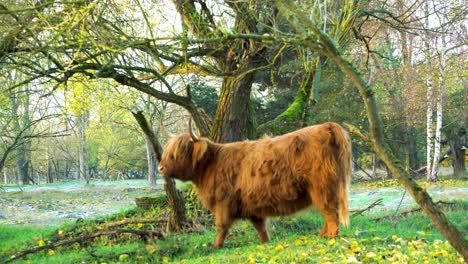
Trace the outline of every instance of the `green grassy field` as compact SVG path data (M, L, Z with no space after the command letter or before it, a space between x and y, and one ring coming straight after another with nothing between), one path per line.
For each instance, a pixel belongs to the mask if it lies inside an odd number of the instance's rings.
M435 229L426 216L419 212L401 214L405 210L382 209L373 211L365 211L363 215L351 216L351 227L343 229L339 237L331 240L320 238L316 235L323 223L321 217L313 210L308 210L292 216L273 218L269 220L269 229L272 240L264 245L258 242L255 231L249 222L239 221L231 230L227 238L225 248L216 250L210 248L216 234L211 217L201 212L190 211L191 224L186 231L176 234L166 234L163 240L154 238L144 239L132 234L101 236L93 240L87 240L53 248L47 248L12 263L361 263L463 263L463 259L455 251ZM124 219L160 218L165 216L165 208L157 208L148 212L130 210L109 216L95 218L63 224L59 226L0 225L0 264L23 250L48 245L53 242L98 232L107 224ZM468 200L461 194L461 199L451 200L452 205L443 207L449 218L461 230L468 236ZM353 186L352 191L359 193L361 189L373 194L372 190L393 186L394 182L389 181L385 183L369 183ZM129 229L146 230L162 230L164 225L156 223L135 223L124 227ZM466 181L447 182L441 184L445 188L452 186L466 186Z

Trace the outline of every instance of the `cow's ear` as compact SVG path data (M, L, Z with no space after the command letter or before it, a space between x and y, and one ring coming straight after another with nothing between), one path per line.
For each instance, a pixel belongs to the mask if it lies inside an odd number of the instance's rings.
M195 167L198 162L202 159L204 155L207 150L208 144L205 140L200 140L196 142L193 142L193 150L192 157L193 167Z

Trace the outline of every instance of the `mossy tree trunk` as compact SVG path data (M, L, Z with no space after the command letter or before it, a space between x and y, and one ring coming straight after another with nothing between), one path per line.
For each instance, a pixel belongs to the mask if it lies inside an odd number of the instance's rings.
M17 95L21 93L13 94L10 98L11 106L10 104L11 112L12 116L14 117L13 121L13 125L14 129L17 134L23 133L27 134L29 130L28 127L30 126L29 113L29 91L21 91L25 93L25 98L21 98ZM29 168L30 159L28 159L28 146L30 149L30 145L29 141L24 140L19 144L18 144L15 151L16 153L15 162L17 174L18 178L17 181L19 185L26 185L30 184L28 168ZM24 112L22 117L20 116L19 112ZM20 107L23 107L23 111L20 110Z
M464 258L468 262L468 244L462 233L450 222L446 216L436 205L429 194L415 182L413 178L405 171L401 165L401 161L392 155L390 150L385 145L382 124L372 89L365 82L352 65L341 56L331 39L323 32L318 29L315 25L295 4L292 0L282 1L277 0L276 4L285 17L298 20L306 28L311 32L314 38L305 39L302 44L311 48L334 61L343 73L347 75L358 90L363 100L370 127L370 135L367 137L360 132L355 130L352 126L348 126L351 131L362 136L371 146L375 152L399 181L407 190L413 198L430 219L437 229ZM319 41L319 46L316 45Z
M459 177L460 178L464 176L465 170L465 151L468 146L466 130L464 127L457 127L451 129L449 133L449 139L448 137L449 144L451 151L451 155L453 159L453 168L455 177Z
M241 77L237 76L229 76L224 78L220 92L216 114L214 120L213 126L211 131L210 138L216 142L232 142L242 140L249 138L251 139L255 137L255 126L253 108L250 97L251 93L252 85L254 78L254 73L249 73ZM243 66L244 70L251 69L255 66L253 61L244 61Z
M276 118L261 125L256 129L259 135L265 134L280 135L296 130L305 126L307 113L310 109L311 101L311 94L313 94L316 81L315 77L317 72L321 70L320 61L317 61L317 64L306 70L306 72L293 101L286 110L279 114ZM317 60L322 60L319 56Z
M256 70L260 65L266 63L264 55L265 51L263 44L252 39L235 39L231 41L203 43L203 48L217 50L210 55L216 63L216 68L224 74L218 102L218 106L211 131L209 135L211 139L217 142L231 142L255 137L255 123L252 103L250 98ZM205 3L199 2L204 12L198 12L193 1L172 0L181 16L184 24L191 34L199 38L215 38L223 35ZM255 5L242 1L225 1L235 16L235 24L232 31L243 34L263 34L262 29L259 25L268 25L272 22L267 19L271 14L271 8L266 8L262 5ZM264 12L265 21L258 21L258 12ZM200 127L194 115L195 124ZM268 1L263 5L270 5Z
M186 221L186 217L185 202L183 197L180 192L176 189L176 185L174 180L170 178L164 177L165 182L164 187L167 196L168 206L172 209L168 220L167 229L170 232L174 232L178 231L182 228ZM141 111L136 111L131 113L132 114L142 130L143 130L145 137L150 144L154 155L158 161L161 161L162 154L163 150L161 145L156 135Z

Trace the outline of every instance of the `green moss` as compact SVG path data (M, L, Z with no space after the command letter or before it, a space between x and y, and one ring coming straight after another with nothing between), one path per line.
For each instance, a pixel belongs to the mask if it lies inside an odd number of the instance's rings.
M267 134L278 135L286 133L297 129L301 127L303 123L302 118L304 114L304 111L306 108L308 97L307 93L304 88L300 88L294 100L291 104L286 110L273 120L262 125L257 128L258 135Z
M166 206L167 206L167 197L164 193L160 195L151 197L139 197L135 199L136 205L140 208L144 210L148 210L152 208L162 208Z

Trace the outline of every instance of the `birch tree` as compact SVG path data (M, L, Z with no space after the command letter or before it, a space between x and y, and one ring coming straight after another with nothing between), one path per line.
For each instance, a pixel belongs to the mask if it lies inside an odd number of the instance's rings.
M429 23L430 11L430 0L426 0L425 3L424 13L425 25L425 37L424 41L425 47L426 78L426 87L427 85L426 100L427 104L426 109L426 177L428 181L433 181L431 167L432 169L433 147L434 134L433 129L433 116L434 112L433 105L433 94L432 71L431 47L430 43L431 35L429 31L430 27Z
M434 148L434 152L432 164L430 181L438 181L439 161L441 157L442 134L443 114L443 101L445 85L445 74L446 52L446 41L445 34L442 34L441 39L441 48L439 52L438 81L438 89L436 95L436 122L435 131ZM445 14L442 14L441 25L445 24Z

